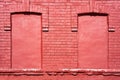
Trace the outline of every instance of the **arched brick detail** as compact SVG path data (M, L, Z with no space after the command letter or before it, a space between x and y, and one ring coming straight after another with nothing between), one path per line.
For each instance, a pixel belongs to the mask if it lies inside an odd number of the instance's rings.
M79 13L78 16L108 16L108 14L106 13L101 13L93 12L90 12L86 13Z
M42 26L44 27L48 27L48 14L49 16L48 11L48 7L44 6L46 7L42 6L33 4L31 4L27 6L24 6L28 4L19 3L15 5L11 5L10 7L10 11L11 13L18 12L31 12L42 13Z

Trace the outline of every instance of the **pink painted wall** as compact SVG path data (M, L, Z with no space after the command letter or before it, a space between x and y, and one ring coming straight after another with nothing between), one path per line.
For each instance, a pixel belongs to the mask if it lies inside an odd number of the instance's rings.
M100 13L104 13L109 15L105 16L107 17L105 24L107 24L108 29L106 29L106 31L105 36L107 33L106 39L109 40L105 43L106 44L102 43L103 45L108 44L107 46L107 50L105 53L105 57L103 58L99 58L100 62L102 59L106 60L105 63L106 64L108 69L120 69L120 35L119 37L120 29L120 25L119 21L120 13L120 1L118 0L1 0L0 3L0 68L11 69L13 64L12 59L13 61L12 46L11 40L12 38L12 30L13 26L11 25L12 21L12 13L19 12L30 12L41 13L42 18L41 21L42 26L41 27L41 33L42 31L41 38L42 36L41 42L42 40L41 47L42 45L41 52L41 62L40 62L42 70L60 70L66 68L80 68L80 62L79 64L80 57L79 53L80 54L79 50L80 48L78 39L80 35L79 34L80 30L79 29L80 26L78 25L79 23L78 18L79 18L78 14L83 13L95 12L99 14ZM44 32L45 28L49 29L48 32ZM110 27L113 31L113 32L108 31ZM72 31L74 29L78 29L76 32ZM98 24L99 28L102 24ZM90 55L91 56L93 54L88 54L88 56ZM89 23L90 23L94 21L89 21ZM102 54L98 54L99 57ZM98 62L97 58L95 62ZM24 62L24 59L20 61ZM110 78L109 78L109 80L114 80ZM81 65L83 65L84 61L83 62ZM86 80L84 79L79 79L82 80ZM98 80L100 79L96 79L94 80ZM97 35L96 33L95 38ZM99 42L98 45L100 45ZM91 47L95 48L92 46L91 46ZM100 63L96 64L97 65Z

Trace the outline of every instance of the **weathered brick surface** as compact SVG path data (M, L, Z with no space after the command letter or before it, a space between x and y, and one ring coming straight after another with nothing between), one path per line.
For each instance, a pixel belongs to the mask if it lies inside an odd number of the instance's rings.
M47 70L53 69L72 68L77 68L78 66L78 41L77 43L78 32L71 32L71 27L78 27L78 25L77 18L78 18L77 14L79 13L90 12L95 11L93 12L107 13L109 14L108 19L109 27L115 27L115 32L109 32L109 52L108 57L109 65L108 63L109 68L115 68L119 69L120 67L120 35L119 37L120 31L120 22L119 24L120 18L119 19L120 15L120 1L118 0L93 0L0 0L0 68L10 68L11 66L11 32L9 31L4 31L4 27L7 26L11 26L10 17L10 13L15 12L21 12L26 11L37 12L42 13L42 27L49 27L49 32L42 32L42 69L49 69Z
M72 80L89 80L87 79L92 80L119 80L120 78L120 77L116 76L88 76L82 75L76 76L66 75L64 76L0 76L0 79L3 80L40 80L38 79L45 80L62 80L60 79L65 80L69 80L67 79Z

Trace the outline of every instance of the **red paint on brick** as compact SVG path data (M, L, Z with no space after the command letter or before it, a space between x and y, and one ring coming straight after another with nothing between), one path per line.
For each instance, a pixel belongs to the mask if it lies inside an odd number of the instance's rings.
M78 42L79 52L78 54L79 54L78 58L79 56L79 67L82 68L99 68L97 69L104 68L108 68L108 63L107 65L108 61L108 29L107 20L107 16L94 16L94 13L92 16L88 15L79 16L78 21L79 22L78 26L79 27L78 30L79 35L78 33L79 38Z
M10 17L11 13L16 12L24 12L26 11L42 13L42 27L49 27L49 32L42 32L42 54L42 69L45 70L57 70L65 68L79 68L78 63L79 62L78 55L78 48L79 50L78 41L78 35L79 31L77 32L71 32L71 27L78 27L78 21L77 23L78 14L81 13L92 12L90 11L101 13L109 13L108 18L109 16L108 23L109 27L113 27L115 28L115 32L108 32L109 34L109 43L108 50L109 48L108 59L108 64L109 68L115 69L119 69L120 67L120 54L119 56L120 50L120 36L119 38L120 31L119 26L120 28L120 22L119 24L120 18L119 19L120 15L119 16L120 8L120 1L116 0L93 0L95 1L89 0L1 0L0 3L0 68L10 68L11 62L11 37L11 31L5 31L5 26L12 27L11 24ZM108 76L103 79L103 75L101 78L97 76L92 78L89 76L82 77L84 76L76 78L76 77L65 78L57 77L59 78L50 77L49 79L57 79L55 80L62 79L68 79L73 80L71 79L82 80L91 79L91 80L95 79L96 80L113 80L120 79L117 77L108 77ZM48 77L44 77L44 79L48 79L49 78ZM2 79L6 79L5 76L4 78L0 78ZM25 79L27 78L21 77ZM33 79L37 79L39 78L35 78ZM13 78L12 76L11 79ZM15 78L18 79L20 78Z
M22 13L24 14L13 14L12 17L12 68L19 69L29 68L33 68L40 69L41 67L41 15L37 15L26 13Z

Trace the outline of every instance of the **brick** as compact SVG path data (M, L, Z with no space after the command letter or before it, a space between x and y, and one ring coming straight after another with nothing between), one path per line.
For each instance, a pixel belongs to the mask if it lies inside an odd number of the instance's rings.
M93 11L101 13L108 13L109 15L108 17L109 27L115 27L115 32L108 32L109 34L109 52L108 56L109 60L109 65L108 63L109 68L114 69L112 68L120 69L120 36L120 22L119 24L120 18L120 1L116 0L94 0L96 2L91 3L91 6L89 1L93 2L91 1L93 0L4 0L0 0L0 68L10 68L11 62L10 63L11 47L11 32L8 32L4 31L4 26L10 26L11 28L10 16L11 12L21 12L28 11L42 13L42 27L49 27L49 31L45 33L46 32L42 32L42 51L43 49L42 58L43 66L42 66L44 70L50 69L54 69L73 68L79 68L77 67L78 61L78 50L78 40L77 38L79 37L77 32L71 32L71 27L78 27L78 22L77 18L79 13L91 12L93 7ZM91 76L80 77L80 76L77 78L73 77L71 78L67 77L63 79L63 77L55 78L51 77L55 80L64 79L62 80L68 79L73 80L88 80L86 79L94 80L92 79L98 80L105 80L109 79L110 80L115 80L120 78L114 77L110 77L110 79L107 75L104 79L100 77ZM23 76L21 77L24 79L29 80L30 78ZM10 79L15 78L14 76L10 76L9 75ZM4 75L4 79L7 80L7 77L6 79ZM47 80L47 78L44 77L45 80ZM49 80L53 80L50 78L49 76ZM19 79L20 77L16 78Z

